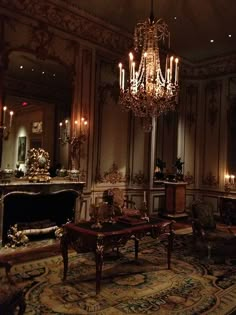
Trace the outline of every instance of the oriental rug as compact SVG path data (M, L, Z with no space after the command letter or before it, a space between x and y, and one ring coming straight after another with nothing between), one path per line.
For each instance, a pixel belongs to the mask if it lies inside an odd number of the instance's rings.
M106 256L103 269L103 277L100 294L96 296L95 291L95 262L92 254L78 254L70 251L68 275L66 282L62 282L63 265L61 255L37 260L22 264L13 265L11 275L17 285L24 287L27 306L25 314L32 315L70 314L111 315L138 314L183 315L204 314L217 315L236 314L236 258L230 257L216 261L207 259L205 255L201 256L192 247L192 235L178 235L175 239L172 259L171 270L167 270L166 243L148 238L140 242L139 260L134 262L134 247L132 242L121 248L119 257L112 254ZM5 274L1 272L2 278Z

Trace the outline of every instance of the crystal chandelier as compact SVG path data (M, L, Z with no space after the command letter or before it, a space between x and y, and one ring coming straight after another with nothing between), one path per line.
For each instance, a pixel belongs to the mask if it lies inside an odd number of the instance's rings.
M121 63L119 63L119 76L120 92L119 103L125 111L132 111L135 116L142 118L144 131L150 132L152 128L152 118L157 117L170 111L175 111L179 88L178 84L179 70L179 59L167 54L165 61L161 63L159 45L160 41L168 43L168 48L170 48L170 35L167 24L161 19L154 19L153 10L153 0L151 0L151 9L150 18L143 22L136 25L134 35L134 49L139 55L141 52L140 61L138 68L134 59L134 55L131 51L129 54L129 75L127 79L125 77L125 69Z

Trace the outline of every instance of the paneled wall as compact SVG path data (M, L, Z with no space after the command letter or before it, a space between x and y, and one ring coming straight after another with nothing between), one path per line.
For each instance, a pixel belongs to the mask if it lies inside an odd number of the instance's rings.
M204 77L200 76L193 79L185 79L181 96L181 112L179 118L179 128L178 149L181 153L185 162L184 167L185 178L189 183L187 190L187 206L190 205L193 199L200 197L210 201L214 206L216 212L219 212L219 198L225 194L225 174L231 172L228 168L228 148L231 144L228 141L228 121L227 117L230 106L230 100L233 96L233 92L229 93L229 84L231 76L227 73L221 73L213 75L210 72L211 67L209 66L209 73L205 73ZM234 190L230 193L234 194ZM225 62L227 65L227 58Z

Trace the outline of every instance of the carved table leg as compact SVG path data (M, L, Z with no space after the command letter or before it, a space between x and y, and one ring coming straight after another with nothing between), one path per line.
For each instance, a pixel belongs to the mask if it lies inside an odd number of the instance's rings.
M98 239L97 241L96 254L95 252L96 268L96 294L98 294L100 293L101 285L102 271L103 261L104 251L104 247L102 243L102 239Z
M64 270L63 275L63 281L66 280L67 273L68 269L68 244L67 235L65 234L63 234L61 238L60 244L61 252L63 259Z
M14 284L13 280L11 279L10 272L12 265L12 263L8 261L0 261L0 267L4 267L5 268L6 276L9 282L9 283Z

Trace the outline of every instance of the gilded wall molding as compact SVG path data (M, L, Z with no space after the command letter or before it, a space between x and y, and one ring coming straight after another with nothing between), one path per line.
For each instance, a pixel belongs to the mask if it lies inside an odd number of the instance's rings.
M114 162L109 170L104 172L104 176L103 174L102 176L100 170L97 170L96 178L96 182L99 183L109 183L113 184L120 183L128 182L128 176L119 171L118 167Z
M132 44L132 39L130 35L125 36L121 31L116 30L107 23L105 23L100 20L96 19L91 16L88 19L88 15L84 16L83 11L82 11L67 3L66 9L61 1L56 2L48 0L16 0L12 1L6 0L0 0L0 6L10 10L12 12L24 15L35 20L41 21L60 30L98 45L111 50L126 51Z
M135 173L132 177L132 184L141 185L148 183L147 182L147 178L146 180L145 175L141 170L137 173Z
M215 175L213 175L213 174L210 170L205 177L204 177L202 181L204 185L212 186L215 187L219 184L217 180Z
M221 56L214 58L210 60L204 61L200 63L189 63L185 61L184 60L182 64L181 65L180 72L181 70L181 76L185 79L205 79L213 77L218 77L224 75L230 74L236 72L236 53L225 56Z
M195 182L194 176L189 172L191 171L187 171L186 174L185 176L184 174L184 181L185 181L189 184L194 184Z

